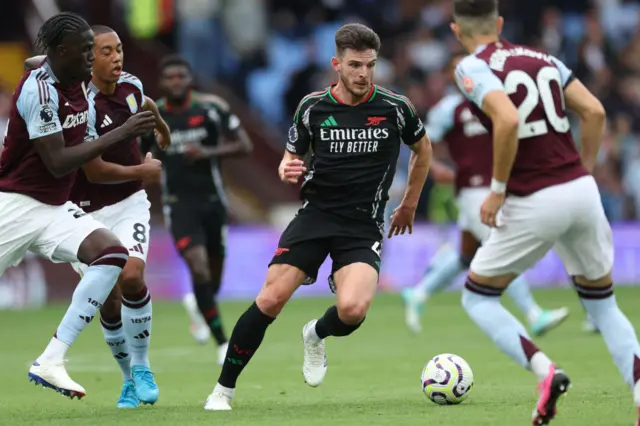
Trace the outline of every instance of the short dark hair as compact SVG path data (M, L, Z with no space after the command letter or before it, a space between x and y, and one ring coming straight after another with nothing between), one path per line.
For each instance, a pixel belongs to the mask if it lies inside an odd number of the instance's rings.
M183 66L187 68L190 74L192 73L192 69L190 64L185 58L181 56L176 54L172 54L167 56L163 58L160 64L159 70L162 74L167 67L174 66Z
M112 33L116 33L116 31L110 27L103 25L93 25L91 28L94 33L95 36L103 34Z
M454 0L453 5L453 10L454 16L473 18L481 18L496 13L498 9L498 0Z
M381 49L381 42L379 36L370 28L362 24L353 23L351 24L347 24L338 29L335 34L335 42L337 55L341 55L347 49L352 49L356 51L362 51L371 49L377 52Z
M35 52L42 53L46 53L47 49L59 45L67 35L86 31L91 29L88 23L79 15L69 12L61 12L51 17L41 26L34 44Z

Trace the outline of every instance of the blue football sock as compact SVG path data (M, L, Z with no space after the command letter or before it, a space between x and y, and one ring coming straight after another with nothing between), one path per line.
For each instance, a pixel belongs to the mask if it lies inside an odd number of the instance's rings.
M585 287L574 283L576 289L589 316L600 331L607 347L617 367L628 385L633 387L640 378L640 347L636 333L633 326L619 308L614 295L612 285L602 288Z

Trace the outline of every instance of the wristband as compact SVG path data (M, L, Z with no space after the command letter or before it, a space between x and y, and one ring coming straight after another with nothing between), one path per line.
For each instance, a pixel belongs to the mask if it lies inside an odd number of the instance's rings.
M506 182L502 182L495 179L492 179L490 188L492 192L499 194L504 194L506 191Z

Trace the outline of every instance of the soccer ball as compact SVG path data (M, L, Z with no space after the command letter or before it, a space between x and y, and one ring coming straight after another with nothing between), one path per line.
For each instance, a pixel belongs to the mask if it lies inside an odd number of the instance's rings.
M439 405L453 405L461 403L467 398L473 387L474 382L472 370L466 361L462 358L456 355L450 354L441 354L436 356L427 363L422 372L421 377L422 390L430 400Z

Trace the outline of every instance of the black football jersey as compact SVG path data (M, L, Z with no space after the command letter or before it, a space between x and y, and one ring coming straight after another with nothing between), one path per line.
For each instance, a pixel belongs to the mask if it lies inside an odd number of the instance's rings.
M311 93L302 99L294 115L293 124L289 130L286 150L301 157L311 151L308 169L301 187L301 197L304 202L339 215L353 218L383 222L383 214L388 197L388 191L393 180L401 143L412 145L421 139L425 134L424 126L413 105L407 98L380 86L374 85L365 101L355 106L346 105L334 96L331 86L322 91Z

